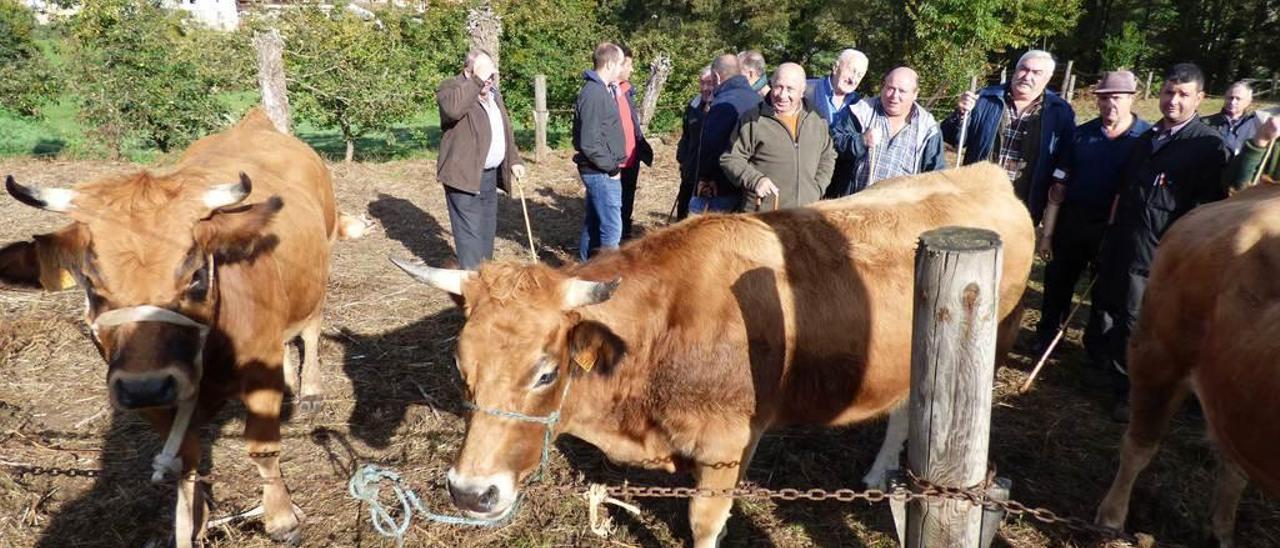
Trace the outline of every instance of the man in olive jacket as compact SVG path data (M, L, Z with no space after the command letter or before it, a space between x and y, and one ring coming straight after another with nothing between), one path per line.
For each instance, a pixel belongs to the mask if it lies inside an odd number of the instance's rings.
M785 63L778 67L771 84L770 101L746 113L734 133L732 147L720 157L721 167L732 184L746 190L744 210L798 207L820 200L830 182L836 158L827 123L822 117L804 108L805 73L802 67L793 63Z
M492 258L496 231L497 189L510 193L512 178L523 178L524 168L515 144L507 110L497 88L498 72L491 56L483 50L472 50L466 57L463 73L442 83L436 94L443 133L437 165L437 178L445 187L446 199L456 252L461 268L473 270L483 262Z

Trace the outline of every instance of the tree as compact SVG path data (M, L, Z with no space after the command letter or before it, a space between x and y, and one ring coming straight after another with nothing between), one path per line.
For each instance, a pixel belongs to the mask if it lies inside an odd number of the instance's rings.
M68 60L71 74L70 85L79 97L82 118L118 159L127 140L138 139L149 141L163 152L174 150L225 124L229 118L227 110L215 97L220 83L201 67L203 58L210 57L212 63L241 64L249 61L234 58L234 51L219 51L211 56L188 43L194 31L183 26L181 16L161 9L148 0L97 0L85 3L69 24Z
M16 114L26 116L37 116L42 103L56 92L57 82L54 71L36 44L34 33L35 25L34 14L17 0L0 0L0 106Z
M287 12L281 20L286 47L284 57L292 104L299 117L322 127L339 129L346 146L345 160L349 162L354 159L355 139L369 132L389 131L394 124L408 119L424 103L426 91L419 86L413 53L399 33L399 21L391 12L378 12L375 18L367 20L346 9L335 8L326 13L316 5Z
M1122 32L1118 35L1109 36L1105 39L1101 57L1101 69L1106 70L1132 70L1142 61L1149 51L1146 41L1146 37L1138 30L1136 23L1131 21L1124 24Z

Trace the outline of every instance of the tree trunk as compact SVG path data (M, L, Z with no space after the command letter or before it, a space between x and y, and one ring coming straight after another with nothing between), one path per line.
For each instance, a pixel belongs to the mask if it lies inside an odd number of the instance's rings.
M278 31L273 28L265 32L255 34L253 42L257 54L258 80L260 86L262 107L279 132L289 134L291 130L290 113L282 54L284 47L284 42Z
M482 5L468 10L467 27L470 38L470 49L482 49L488 52L496 65L500 66L499 61L499 49L502 30L501 17L494 11L491 3L486 0Z
M343 139L345 143L345 150L344 163L350 163L354 160L355 137L349 124L344 121L340 121L339 124Z
M652 62L650 68L650 74L647 82L640 112L640 124L642 131L647 131L649 124L655 113L659 97L672 69L672 62L667 54L659 54Z

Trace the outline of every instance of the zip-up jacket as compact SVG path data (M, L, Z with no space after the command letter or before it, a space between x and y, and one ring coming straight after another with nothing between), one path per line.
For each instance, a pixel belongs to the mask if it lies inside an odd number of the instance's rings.
M604 173L612 176L620 172L620 165L626 158L624 133L616 100L606 85L594 71L586 71L583 75L585 81L576 101L572 132L573 145L577 152L573 158L580 171L588 173Z
M827 124L823 118L806 107L800 110L795 139L767 102L744 115L734 133L731 148L720 157L720 165L732 185L753 191L761 178L768 177L778 188L778 207L783 208L807 205L820 199L830 182L835 162L835 153ZM754 200L754 192L747 192L748 200ZM771 208L773 203L765 203L764 207Z

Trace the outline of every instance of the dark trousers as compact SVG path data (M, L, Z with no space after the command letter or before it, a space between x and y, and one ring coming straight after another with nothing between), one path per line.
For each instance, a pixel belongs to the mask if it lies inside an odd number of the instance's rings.
M621 178L622 194L621 215L622 229L621 236L622 240L630 239L632 234L632 216L637 188L639 167L638 160L635 165L630 167L622 168L620 174Z
M474 271L482 262L492 259L496 232L497 202L497 168L482 171L480 192L475 194L445 186L446 200L455 246L460 268Z
M1049 344L1060 327L1068 318L1076 285L1088 266L1096 261L1109 213L1109 207L1091 208L1083 206L1063 205L1051 245L1053 257L1045 268L1041 318L1037 330L1037 340L1042 344Z
M1133 255L1125 252L1117 253L1105 249L1114 243L1110 241L1104 243L1104 250L1099 266L1099 276L1093 292L1093 311L1085 335L1085 346L1095 364L1112 371L1127 374L1127 361L1126 357L1128 341L1138 322L1142 300L1148 283L1149 271L1133 266L1131 261L1114 259ZM1128 388L1127 377L1122 377L1117 390L1121 396L1127 396Z

